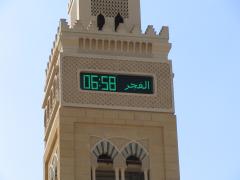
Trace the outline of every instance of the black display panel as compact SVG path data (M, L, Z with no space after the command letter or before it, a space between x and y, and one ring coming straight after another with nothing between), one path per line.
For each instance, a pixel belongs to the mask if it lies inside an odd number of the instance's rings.
M149 94L153 94L153 77L151 76L132 75L114 74L101 73L85 72L81 72L80 75L80 86L81 90L92 91L100 91L111 92L130 93Z

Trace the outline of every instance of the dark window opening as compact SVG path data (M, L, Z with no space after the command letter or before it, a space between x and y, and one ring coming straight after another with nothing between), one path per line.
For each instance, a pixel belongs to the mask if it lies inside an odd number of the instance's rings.
M127 172L129 171L125 172L125 180L144 180L144 173L142 172Z
M97 163L113 163L113 162L112 158L108 155L106 154L101 155L99 156L97 161L99 162Z
M98 30L102 31L100 30L102 30L105 23L105 17L101 14L100 13L97 17L97 22Z
M124 23L124 19L123 18L120 14L119 12L115 18L115 31L116 31L120 23Z
M130 165L128 164L133 165L141 165L142 164L140 159L138 157L134 156L129 156L126 161L127 165Z
M97 170L96 173L96 180L115 180L115 172L114 171L110 171L104 170L106 171L101 170Z

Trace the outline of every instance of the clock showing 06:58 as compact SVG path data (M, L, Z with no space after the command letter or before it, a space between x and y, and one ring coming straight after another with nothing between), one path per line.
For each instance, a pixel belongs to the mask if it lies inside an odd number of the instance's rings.
M99 73L87 72L81 72L80 75L80 89L86 91L102 91L109 92L130 93L151 94L153 94L153 77L151 76L134 75L114 74Z

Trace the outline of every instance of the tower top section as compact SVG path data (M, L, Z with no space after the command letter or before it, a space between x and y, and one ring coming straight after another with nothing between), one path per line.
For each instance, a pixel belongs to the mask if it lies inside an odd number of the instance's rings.
M82 24L86 27L87 26L93 21L97 21L97 19L99 15L103 15L105 19L105 22L109 24L115 23L116 19L117 18L121 17L126 25L129 29L134 28L141 30L140 4L140 0L69 0L68 8L69 22L70 26L73 26L76 21L80 20Z

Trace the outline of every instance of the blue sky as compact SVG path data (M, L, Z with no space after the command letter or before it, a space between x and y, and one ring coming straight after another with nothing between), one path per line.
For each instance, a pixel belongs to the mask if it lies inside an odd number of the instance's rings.
M172 59L175 76L174 82L176 111L178 122L179 150L181 174L181 180L240 180L240 174L240 130L240 118L239 114L240 106L240 83L239 79L240 75L240 44L240 2L236 0L164 0L141 0L142 18L142 28L144 32L148 24L153 24L158 32L164 24L170 27L170 40L173 45L169 58ZM44 72L58 23L59 19L67 17L67 0L59 1L55 0L47 1L27 0L23 1L11 0L0 0L0 7L1 28L0 35L0 101L0 141L1 145L0 152L0 180L42 180L43 132L43 113L41 109L43 94L43 86L45 78Z

